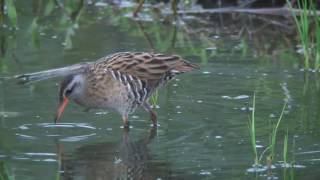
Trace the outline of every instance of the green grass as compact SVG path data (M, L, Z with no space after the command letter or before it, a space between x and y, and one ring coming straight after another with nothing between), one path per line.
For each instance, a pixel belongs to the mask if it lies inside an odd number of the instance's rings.
M248 127L249 127L250 140L252 148L254 155L254 166L258 166L259 165L258 152L257 154L256 143L256 139L255 122L255 94L254 92L253 99L253 107L251 115L251 119L249 116L249 123Z
M10 169L6 163L2 161L0 161L0 180L14 180L15 178Z
M152 95L151 98L151 104L153 107L154 109L158 104L158 100L159 94L157 89Z
M61 161L61 157L59 157L58 160L58 165L57 170L55 174L55 180L60 180L61 178L61 171L60 173L61 167L61 163L62 165Z
M297 29L302 50L303 50L304 60L304 69L313 68L317 70L320 68L320 17L317 12L316 5L313 1L303 0L299 0L301 1L297 1L298 9L301 12L298 14L292 10L292 15L294 19ZM291 3L287 0L287 4L288 4L290 9L293 10Z
M295 21L297 27L298 33L304 56L304 66L306 69L310 68L310 66L309 59L310 61L309 52L309 48L310 46L309 41L309 37L310 19L308 13L307 0L300 0L302 1L297 1L298 7L302 12L299 17L292 11L292 15ZM289 0L287 0L287 4L288 4L290 9L293 9Z
M283 152L283 159L284 164L285 168L287 163L288 163L288 128L287 131L285 135L284 136Z
M273 128L271 135L269 149L269 153L270 151L268 158L267 156L267 161L269 161L268 164L271 165L273 160L275 156L275 150L277 134L280 123L283 117L284 112L286 107L286 102L283 107L280 115L276 124Z
M37 48L40 48L40 35L38 22L38 18L34 18L30 26L29 31L31 39L32 45Z
M17 23L18 19L17 17L17 13L14 2L13 0L5 0L6 7L7 9L7 13L8 17L11 22L11 24L15 27L17 27Z
M315 23L315 36L314 41L316 41L312 44L314 44L315 58L315 69L319 69L320 67L320 22L319 24L320 20L320 16L316 14L318 13L317 12L316 5L313 3L311 3L311 7L313 11L313 15Z
M256 120L255 116L256 110L256 102L255 93L253 96L253 102L252 104L253 108L251 114L251 116L249 116L249 121L248 125L250 138L251 146L253 151L254 157L254 162L253 166L256 167L260 165L261 165L262 159L267 152L269 153L267 157L267 165L270 167L272 164L273 160L275 156L275 151L277 135L281 121L282 121L284 113L286 106L286 102L284 105L281 112L276 124L273 126L272 131L270 135L270 142L269 146L264 149L261 153L259 157L256 144ZM287 161L288 143L288 138L286 134L285 139L285 146L283 151L285 158L286 162Z

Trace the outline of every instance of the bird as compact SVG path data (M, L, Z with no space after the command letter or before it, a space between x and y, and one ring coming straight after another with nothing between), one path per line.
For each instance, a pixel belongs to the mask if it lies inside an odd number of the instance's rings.
M59 93L59 103L54 120L54 124L59 121L68 103L72 101L81 106L91 109L111 109L121 115L124 127L129 127L129 115L134 112L139 106L149 112L151 121L153 126L157 126L157 115L149 103L149 99L154 92L159 88L164 86L177 75L182 73L189 72L199 67L199 65L190 62L177 55L167 55L159 53L147 52L119 52L101 58L93 62L89 62L81 63L61 68L53 69L34 73L24 74L15 77L25 84L35 81L39 81L55 77L64 77L60 84Z

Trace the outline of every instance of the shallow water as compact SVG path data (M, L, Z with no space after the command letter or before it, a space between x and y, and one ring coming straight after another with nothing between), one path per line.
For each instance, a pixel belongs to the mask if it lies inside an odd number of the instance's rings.
M0 103L0 160L17 179L126 179L130 177L137 179L308 179L315 179L320 176L318 169L320 164L319 137L319 82L317 73L302 71L300 63L301 56L293 49L291 34L287 35L273 26L263 26L260 21L250 20L250 29L264 29L250 37L249 34L239 35L240 26L237 19L233 19L229 14L212 16L211 20L222 19L224 23L210 24L200 33L195 33L197 25L195 17L188 17L190 23L176 27L167 23L153 22L138 23L129 17L110 16L118 11L108 8L97 15L92 15L96 7L86 9L78 28L73 29L76 33L71 37L72 47L65 39L67 30L57 26L55 16L49 18L40 29L40 46L36 47L27 31L32 20L29 10L20 19L20 29L14 32L4 27L8 50L1 60ZM178 54L190 61L201 64L201 68L191 73L180 75L161 90L157 109L160 126L157 130L149 128L149 115L140 109L130 117L132 127L129 133L120 128L122 122L119 116L112 112L98 110L85 113L82 108L74 104L69 105L59 124L53 125L53 116L57 106L58 78L24 86L19 85L7 78L20 73L38 71L96 59L111 53L121 51L151 51L152 47L157 52ZM265 157L262 158L262 169L252 169L253 157L248 128L248 119L252 105L252 98L254 91L256 95L256 132L259 155L268 146L270 133L280 114L284 103L287 102L284 118L280 125L272 169L266 169ZM289 146L288 161L293 164L284 169L282 154L284 136L287 128L289 133ZM251 18L240 14L243 24Z

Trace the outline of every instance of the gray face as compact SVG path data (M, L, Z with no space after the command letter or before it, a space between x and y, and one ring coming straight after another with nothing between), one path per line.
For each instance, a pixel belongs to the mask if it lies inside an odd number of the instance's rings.
M65 78L61 83L60 85L59 96L59 101L60 103L63 101L64 97L68 97L70 100L74 100L82 96L83 89L84 85L84 79L82 75L81 74L78 74L74 75L70 75L66 77Z
M60 87L59 94L59 98L60 104L63 101L64 97L69 97L77 91L77 89L79 89L81 85L81 80L80 75L69 75L61 82Z

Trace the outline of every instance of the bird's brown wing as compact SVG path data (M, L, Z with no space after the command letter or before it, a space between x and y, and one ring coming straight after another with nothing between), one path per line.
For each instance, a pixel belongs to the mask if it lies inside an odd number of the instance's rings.
M164 84L178 74L190 71L197 67L197 65L188 62L184 60L179 56L175 55L169 55L149 53L127 52L118 53L108 56L97 61L95 65L94 69L101 69L109 71L113 77L127 86L132 90L136 99L141 99L140 103L153 92L159 86Z
M170 79L177 74L178 74L190 71L197 67L197 65L188 62L184 60L179 56L175 55L169 55L149 53L133 53L128 52L124 53L117 53L111 56L109 56L107 61L104 61L104 67L123 73L131 75L141 80L147 82L151 86L155 86L163 81L163 80Z

